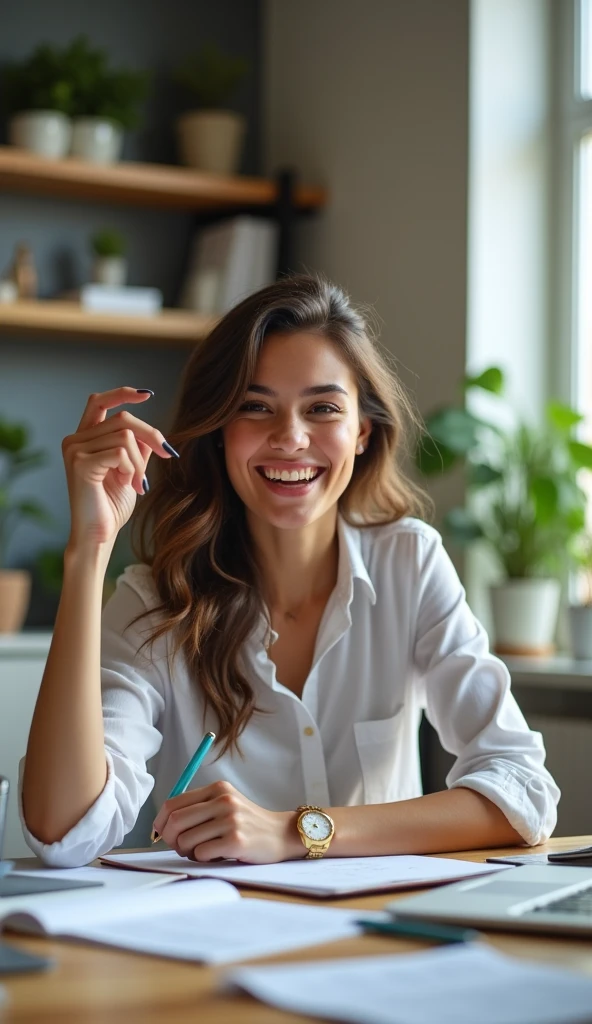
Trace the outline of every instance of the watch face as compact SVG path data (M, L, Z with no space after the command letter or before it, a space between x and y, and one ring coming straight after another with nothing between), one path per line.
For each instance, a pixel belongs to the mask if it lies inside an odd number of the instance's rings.
M314 840L321 841L326 839L330 836L332 831L331 824L327 816L317 811L308 811L302 816L300 824L307 837Z

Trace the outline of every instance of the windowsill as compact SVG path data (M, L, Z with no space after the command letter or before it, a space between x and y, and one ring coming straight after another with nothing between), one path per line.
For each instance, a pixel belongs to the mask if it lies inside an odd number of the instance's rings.
M568 653L559 653L552 657L541 658L520 656L502 657L510 672L513 682L520 685L535 685L541 687L567 686L571 689L592 689L592 660L576 660Z

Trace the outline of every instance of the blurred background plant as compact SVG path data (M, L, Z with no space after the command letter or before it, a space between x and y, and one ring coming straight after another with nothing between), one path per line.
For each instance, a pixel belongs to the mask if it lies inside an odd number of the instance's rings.
M147 72L110 68L108 54L102 49L93 47L86 36L80 35L69 45L69 65L72 70L74 89L72 115L76 117L95 117L113 121L125 128L132 128L137 125L139 118L139 105L148 92L149 76Z
M249 63L246 59L229 55L212 42L207 42L195 54L188 56L175 73L175 79L193 99L193 105L203 109L218 109L225 108L239 84L248 75Z
M78 62L75 42L62 49L48 44L41 44L34 49L30 56L20 61L9 64L3 69L1 78L3 107L9 115L32 110L55 110L70 116L74 111L78 69Z
M571 408L554 401L547 403L543 424L533 427L510 415L511 426L501 426L496 418L482 419L466 408L466 397L473 391L487 392L502 403L505 383L502 370L491 366L478 376L467 376L462 383L465 403L436 410L425 418L425 432L417 448L416 463L426 477L445 472L460 463L465 466L467 501L464 506L450 509L443 523L445 533L461 546L482 539L493 549L507 577L563 576L567 564L573 567L578 561L577 551L585 528L587 497L579 478L581 469L592 469L592 447L579 441L575 433L583 417Z
M0 568L4 567L9 543L13 533L23 521L29 520L45 525L51 524L51 518L43 506L36 499L17 497L14 493L14 487L23 475L45 465L47 460L46 453L42 450L31 446L28 428L24 424L10 423L0 418Z
M92 235L90 241L91 248L94 255L102 258L117 257L121 257L125 255L126 247L124 239L121 233L115 229L108 228L99 230Z

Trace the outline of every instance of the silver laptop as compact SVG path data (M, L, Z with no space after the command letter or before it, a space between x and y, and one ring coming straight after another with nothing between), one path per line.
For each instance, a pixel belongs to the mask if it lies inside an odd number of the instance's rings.
M398 918L448 922L506 930L552 932L561 934L592 935L592 869L559 865L535 865L509 868L491 876L474 878L430 890L419 895L390 902L385 909Z
M7 810L9 786L8 779L0 775L0 878L4 875L8 873L13 866L12 862L2 860L2 856Z

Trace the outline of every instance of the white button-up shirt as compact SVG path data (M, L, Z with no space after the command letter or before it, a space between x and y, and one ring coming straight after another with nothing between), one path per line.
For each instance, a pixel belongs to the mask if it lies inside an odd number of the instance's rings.
M300 699L279 681L266 647L274 638L264 618L245 647L245 661L258 708L239 739L242 756L234 750L217 759L215 745L195 777L194 787L225 779L255 803L272 810L288 810L308 803L325 807L391 802L421 796L418 729L423 708L446 749L457 756L446 785L472 788L495 803L528 844L542 843L554 830L559 791L544 766L544 749L540 734L530 731L511 693L509 673L503 663L489 653L486 634L466 604L464 590L435 530L419 520L407 518L391 525L356 529L339 520L339 575L319 629L312 665ZM170 634L138 651L156 620L155 613L126 629L135 616L160 603L148 567L135 565L126 570L103 613L102 680L107 783L89 812L56 844L42 844L23 826L28 845L49 865L79 866L121 844L153 788L156 807L165 800L207 728L216 731L216 720L205 707L198 679L191 678L181 653L170 666Z

